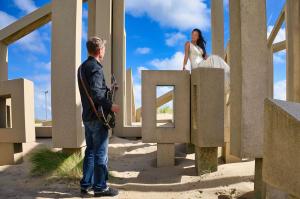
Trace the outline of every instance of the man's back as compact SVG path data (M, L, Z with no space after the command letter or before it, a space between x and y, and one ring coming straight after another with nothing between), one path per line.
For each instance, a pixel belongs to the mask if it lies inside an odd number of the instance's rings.
M111 109L111 102L108 101L106 97L107 88L102 68L102 65L93 57L89 56L87 60L83 62L79 69L78 68L78 81L81 98L82 105L83 109L82 117L83 121L90 121L97 120L97 117L92 108L86 94L84 89L81 84L80 76L79 75L80 71L79 70L81 70L82 77L84 82L91 97L96 107L100 105L102 106L105 111L106 109L106 111Z

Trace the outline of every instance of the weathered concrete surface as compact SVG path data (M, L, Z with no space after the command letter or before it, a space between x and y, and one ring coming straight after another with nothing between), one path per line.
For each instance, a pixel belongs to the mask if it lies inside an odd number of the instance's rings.
M202 147L214 147L223 146L224 142L224 70L216 68L198 68L192 70L191 77L191 141L195 146ZM179 113L182 114L181 110Z
M287 101L300 102L300 0L286 0L286 11L285 15L286 29L286 48L287 68Z
M269 184L285 192L295 196L300 197L300 173L299 169L300 161L300 111L300 103L295 103L277 100L266 99L265 102L265 122L264 145L263 179Z
M157 146L157 167L167 167L174 166L175 162L175 144L166 144L158 143Z
M259 0L230 0L230 50L231 84L231 93L230 102L231 116L230 120L231 136L231 154L243 158L247 158L262 157L263 133L264 126L263 115L264 100L269 94L269 77L268 72L270 69L269 52L267 47L266 8L266 2Z
M51 60L52 66L51 72L52 104L52 109L53 127L52 131L53 139L53 146L60 148L78 148L83 146L84 142L84 135L82 130L81 113L81 103L77 80L77 70L81 63L81 43L82 21L82 0L52 0L52 56Z
M190 75L188 71L176 71L150 70L148 71L142 71L142 138L143 142L149 143L153 142L162 143L190 143ZM174 120L174 127L170 128L164 127L157 127L156 124L156 86L174 86L174 96L173 100L174 106L173 114Z
M201 175L209 172L213 172L217 171L218 167L218 148L216 147L199 147L195 146L195 165L198 175Z
M105 76L107 85L110 86L111 84L111 80L110 82L111 77L112 67L112 0L104 0L100 1L94 0L89 0L88 3L88 37L95 36L97 36L107 41L106 46L106 50L104 60L102 61L104 74Z
M12 108L12 128L0 128L0 142L5 143L17 143L30 142L35 141L34 115L34 89L33 82L25 79L18 79L14 80L0 81L0 98L11 98Z

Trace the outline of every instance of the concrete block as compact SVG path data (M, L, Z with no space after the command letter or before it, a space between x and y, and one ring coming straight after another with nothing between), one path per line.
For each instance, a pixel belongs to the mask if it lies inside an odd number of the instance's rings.
M264 181L276 188L289 194L300 197L300 174L299 170L300 160L300 113L300 104L296 103L277 100L265 99L265 121L264 144L264 152L263 177Z
M143 142L148 143L154 142L161 143L190 143L190 75L188 71L183 72L181 71L152 71L142 71L142 138ZM173 114L174 120L174 126L169 128L167 127L156 127L156 86L174 86L174 96L173 100L174 106Z
M224 142L224 70L217 68L198 68L192 70L191 77L191 141L195 146L202 147L214 147L223 146Z
M4 99L11 98L12 111L12 123L11 128L0 128L0 143L17 143L30 142L35 141L34 115L34 87L32 82L28 80L24 79L15 79L17 80L0 81L0 98Z
M22 143L0 143L0 157L1 155L0 162L0 166L5 165L12 165L21 163L23 160L22 147Z
M201 175L206 173L213 172L217 171L218 167L218 148L216 147L199 147L195 146L195 165L198 175Z
M50 126L37 126L35 127L36 137L39 138L51 138L52 136L52 127Z
M157 146L157 167L167 167L174 166L175 162L175 144L164 144L158 143Z

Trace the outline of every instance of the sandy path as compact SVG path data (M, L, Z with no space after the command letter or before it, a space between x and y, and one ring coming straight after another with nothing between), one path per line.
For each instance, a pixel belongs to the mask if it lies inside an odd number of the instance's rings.
M116 187L120 189L120 195L115 198L126 199L166 199L171 198L190 199L194 198L215 199L237 198L250 199L253 186L254 162L248 162L220 165L217 172L206 174L200 177L196 175L194 164L194 155L185 155L183 145L176 145L176 166L169 168L156 168L156 144L144 144L139 140L135 141L122 139L115 137L111 139L109 152L110 154L110 163L109 167L113 177L110 181L111 186ZM0 198L8 199L13 198L80 198L79 189L77 183L68 183L61 181L51 181L36 177L31 177L29 174L30 163L28 161L28 156L26 156L23 163L19 165L0 167ZM24 144L24 150L28 152L37 148L42 145L51 146L51 140L43 139L38 143Z

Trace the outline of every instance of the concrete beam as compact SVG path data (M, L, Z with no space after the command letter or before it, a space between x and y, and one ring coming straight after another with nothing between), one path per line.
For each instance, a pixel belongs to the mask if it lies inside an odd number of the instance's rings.
M223 0L211 0L211 17L212 37L212 50L213 54L223 57L224 53L224 11Z
M12 43L23 37L28 34L47 23L51 21L51 18L52 4L50 3L36 10L20 19L6 27L0 30L0 41L1 41L7 45Z
M287 77L287 101L300 102L300 0L286 0L286 12L285 16L286 22L286 43L287 71L286 70Z
M52 109L53 127L52 131L53 141L53 146L59 148L79 148L83 146L84 142L84 135L82 130L81 113L81 104L77 81L77 70L81 63L81 43L82 21L82 0L52 0L52 56L51 60L52 66L51 74L52 100Z
M281 11L279 16L276 21L274 26L268 38L268 47L270 48L272 45L282 25L285 19L285 6L284 6Z
M286 41L280 41L282 42L278 42L272 45L272 52L275 53L286 49Z

